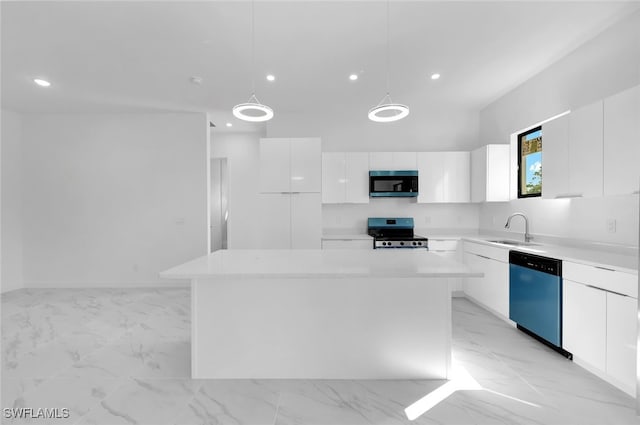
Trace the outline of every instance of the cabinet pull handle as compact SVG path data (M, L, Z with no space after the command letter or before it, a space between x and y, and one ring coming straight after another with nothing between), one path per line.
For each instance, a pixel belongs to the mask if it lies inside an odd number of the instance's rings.
M491 259L492 258L483 255L477 254L473 254L479 257L487 259Z
M583 194L581 193L566 193L564 194L559 194L555 196L555 199L561 199L570 198L583 197Z
M600 291L607 292L611 292L599 287L588 284L585 284L586 287L592 288Z
M632 192L632 195L635 195L640 194L640 190L636 190Z
M608 271L614 272L617 270L609 268L601 266L594 266L595 268Z

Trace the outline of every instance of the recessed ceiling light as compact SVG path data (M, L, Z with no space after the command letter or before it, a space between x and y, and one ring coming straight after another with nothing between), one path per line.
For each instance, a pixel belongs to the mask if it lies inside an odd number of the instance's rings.
M275 76L271 74L267 75L266 78L267 80L273 82L271 81L275 81Z
M191 77L190 78L190 82L193 84L197 85L201 85L203 82L203 78L198 76L193 76Z
M431 75L431 79L434 80L436 80L440 78L440 74L439 73L435 73Z
M51 86L51 83L47 81L42 79L37 79L37 78L33 80L36 84L43 87L47 87Z
M227 122L226 125L228 127L232 127L233 124L229 122Z
M352 81L356 81L358 79L358 75L356 74L351 74L349 77L350 80Z

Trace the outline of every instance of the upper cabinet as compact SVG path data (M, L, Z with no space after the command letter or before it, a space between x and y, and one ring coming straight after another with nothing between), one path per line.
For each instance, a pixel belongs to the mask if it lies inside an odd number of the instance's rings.
M633 193L637 194L639 189L640 169L638 162L640 155L640 85L604 99L604 195L627 195Z
M321 142L319 138L266 138L260 140L260 193L279 193L306 192L319 193L321 189Z
M322 154L322 203L369 203L368 181L369 161L369 153L365 152L327 152Z
M417 170L417 152L369 152L369 170Z
M543 182L542 197L547 198L570 197L588 197L603 196L603 102L599 101L580 108L566 115L542 125L543 149Z
M568 163L569 171L569 193L586 197L603 196L603 102L599 101L583 107L569 114L569 159ZM544 134L543 136L543 151L544 149Z
M510 189L509 181L510 167L510 145L494 144L484 146L471 152L471 202L498 202L509 201Z
M417 152L417 167L419 174L419 193L417 203L462 203L470 201L470 152Z

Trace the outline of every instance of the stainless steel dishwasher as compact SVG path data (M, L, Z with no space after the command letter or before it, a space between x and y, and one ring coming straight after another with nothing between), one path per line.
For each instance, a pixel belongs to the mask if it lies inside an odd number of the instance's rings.
M555 259L517 251L509 251L509 318L517 323L517 327L567 357L572 358L572 354L562 349L562 261Z

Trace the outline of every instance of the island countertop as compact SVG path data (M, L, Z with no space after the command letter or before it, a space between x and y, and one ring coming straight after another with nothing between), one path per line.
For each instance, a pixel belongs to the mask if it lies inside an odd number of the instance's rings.
M337 250L237 250L231 249L217 251L159 273L161 278L174 279L194 279L224 277L229 278L312 278L393 277L400 278L433 277L449 278L458 277L482 277L481 273L472 272L468 267L461 263L444 258L434 253L419 249Z

